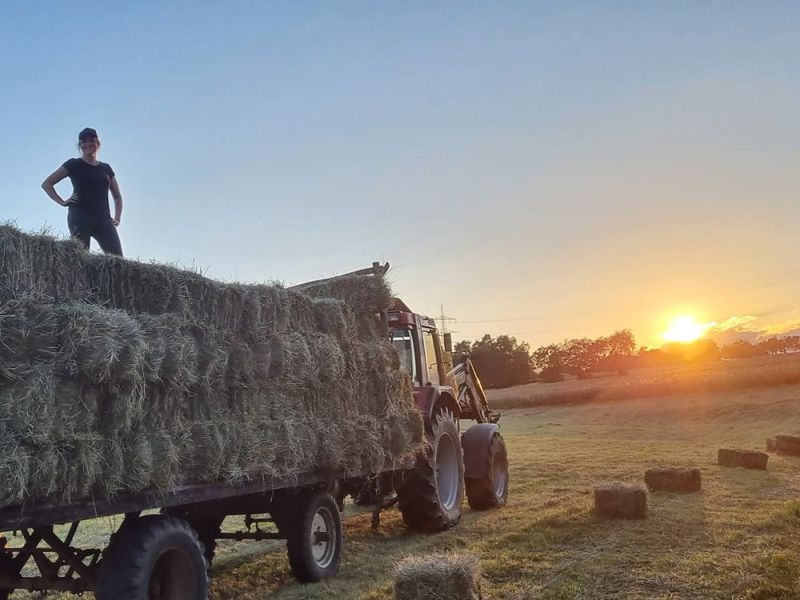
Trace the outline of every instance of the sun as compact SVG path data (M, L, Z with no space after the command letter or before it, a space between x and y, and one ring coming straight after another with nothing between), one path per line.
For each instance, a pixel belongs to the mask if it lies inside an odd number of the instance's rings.
M689 343L695 341L704 335L710 325L698 322L695 317L688 315L681 315L675 317L670 323L667 330L662 335L663 339L668 342L676 342Z

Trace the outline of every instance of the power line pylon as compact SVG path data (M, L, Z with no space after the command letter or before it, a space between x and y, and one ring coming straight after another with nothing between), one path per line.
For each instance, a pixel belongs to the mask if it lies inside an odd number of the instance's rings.
M442 334L449 333L454 333L448 330L448 323L453 323L457 322L457 319L450 317L446 316L444 312L443 305L440 305L440 317L435 320L439 321L440 329Z

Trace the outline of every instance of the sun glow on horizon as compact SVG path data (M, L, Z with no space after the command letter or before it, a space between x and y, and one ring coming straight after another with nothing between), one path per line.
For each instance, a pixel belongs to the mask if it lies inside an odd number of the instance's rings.
M666 331L661 335L665 342L675 342L688 343L693 342L702 337L711 326L711 323L705 324L699 322L694 316L688 315L679 315L672 319Z

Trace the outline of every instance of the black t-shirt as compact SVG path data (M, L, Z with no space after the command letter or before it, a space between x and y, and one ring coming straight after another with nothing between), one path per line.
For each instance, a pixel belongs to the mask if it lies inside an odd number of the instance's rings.
M74 192L77 196L77 202L70 206L97 217L110 217L108 195L111 178L115 175L113 170L109 164L100 162L96 165L92 165L79 158L73 158L68 160L62 165L66 170L74 188Z

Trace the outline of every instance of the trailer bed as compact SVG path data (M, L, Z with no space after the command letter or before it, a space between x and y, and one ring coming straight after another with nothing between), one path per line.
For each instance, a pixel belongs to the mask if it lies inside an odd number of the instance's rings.
M119 494L109 499L86 498L70 503L33 503L0 509L0 532L42 527L113 515L199 503L267 493L279 490L320 485L346 479L342 473L317 471L303 473L280 479L232 484L228 483L203 483L182 485L167 492L149 491ZM414 466L414 457L410 456L381 472L404 470ZM363 473L354 477L369 477L375 473Z

